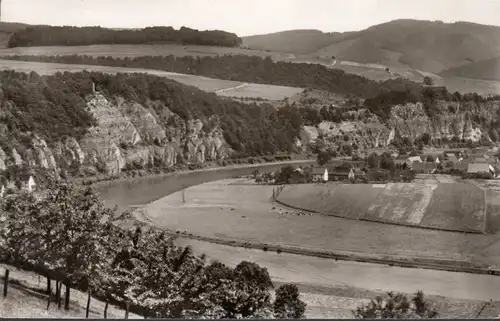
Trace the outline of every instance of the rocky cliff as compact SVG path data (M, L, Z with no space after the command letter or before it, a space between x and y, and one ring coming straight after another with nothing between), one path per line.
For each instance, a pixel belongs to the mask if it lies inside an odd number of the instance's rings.
M301 132L299 145L303 147L314 142L319 138L324 142L326 147L338 147L347 144L358 147L362 149L367 148L386 147L396 139L406 139L413 142L428 134L431 141L470 141L474 142L485 141L492 141L491 132L493 128L496 132L499 122L500 101L491 101L479 103L469 102L438 101L428 109L421 103L409 103L393 106L388 120L380 121L376 116L361 109L357 112L349 111L342 113L342 119L350 119L339 122L323 121L314 126L304 126Z
M48 146L46 141L34 134L26 134L30 142L23 145L30 145L21 153L15 148L6 151L0 148L0 171L15 165L31 168L42 168L59 174L72 168L88 175L100 173L108 175L116 175L128 167L143 168L149 165L153 166L171 167L180 162L188 164L201 163L211 160L226 159L233 152L225 140L217 118L210 119L211 128L207 128L200 119L185 121L164 106L158 106L159 102L149 102L144 105L135 102L131 102L119 97L110 99L98 92L87 97L87 108L97 121L79 141L73 137L67 137ZM161 115L156 115L154 109L163 111Z

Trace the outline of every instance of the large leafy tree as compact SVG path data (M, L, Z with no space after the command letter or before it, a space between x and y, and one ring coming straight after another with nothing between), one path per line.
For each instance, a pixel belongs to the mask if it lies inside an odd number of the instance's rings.
M277 318L303 318L306 309L306 305L300 298L300 294L297 286L293 284L286 284L280 286L276 291L276 297L274 303L274 316Z

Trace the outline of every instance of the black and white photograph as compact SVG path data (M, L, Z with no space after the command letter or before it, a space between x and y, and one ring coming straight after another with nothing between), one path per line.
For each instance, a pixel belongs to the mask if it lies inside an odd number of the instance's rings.
M0 0L0 318L82 319L500 319L500 0Z

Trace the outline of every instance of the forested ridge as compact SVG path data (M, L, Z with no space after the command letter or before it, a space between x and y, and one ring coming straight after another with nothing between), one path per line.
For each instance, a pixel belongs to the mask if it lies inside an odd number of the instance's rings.
M231 47L238 46L243 42L236 34L218 30L201 31L182 26L178 31L171 27L149 27L142 29L126 29L118 30L99 27L45 26L31 26L29 27L15 31L11 36L8 43L8 48L19 47L42 46L78 46L104 44L171 44L194 45L220 46Z
M89 127L95 125L95 120L86 107L86 96L92 93L92 81L100 92L110 98L117 96L143 104L149 101L157 101L161 104L151 104L157 114L162 116L167 108L186 121L190 119L201 119L208 131L212 125L211 116L217 116L225 138L237 154L244 156L268 155L280 152L292 152L294 138L298 136L303 122L297 109L289 106L278 110L269 104L244 104L190 87L165 78L141 74L121 74L113 75L93 72L63 73L47 76L40 76L33 72L29 74L3 70L0 74L2 80L0 88L0 103L2 107L0 114L0 145L7 154L14 146L23 157L27 148L31 147L28 136L33 133L46 140L49 146L69 136L79 139L86 133ZM176 126L163 119L162 126Z

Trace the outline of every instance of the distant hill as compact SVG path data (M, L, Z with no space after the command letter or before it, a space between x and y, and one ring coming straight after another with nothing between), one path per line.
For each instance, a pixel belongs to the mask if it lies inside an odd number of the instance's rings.
M325 47L342 38L342 33L324 33L318 30L290 30L292 31L287 31L262 35L243 37L243 46L253 49L274 51L279 52L288 52L296 54L306 54Z
M338 33L325 33L315 30L293 30L273 34L252 36L243 38L243 45L251 48L287 52L295 54L306 54L312 57L330 57L334 56L338 59L366 63L378 63L393 66L407 67L420 70L437 73L447 69L463 65L467 63L489 59L500 56L500 27L489 26L466 22L459 22L450 24L437 21L403 20L396 20L390 22L374 26L358 32Z
M0 22L0 48L6 48L10 38L13 33L17 31L21 30L29 26L30 25L20 23Z
M500 56L495 58L474 62L461 66L449 69L446 70L440 73L441 76L446 77L457 77L479 79L500 81Z

